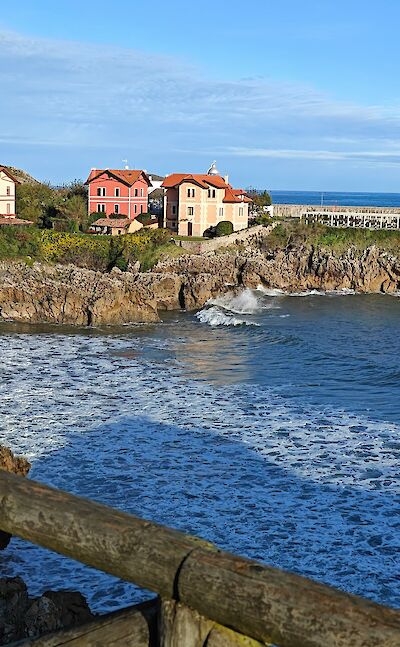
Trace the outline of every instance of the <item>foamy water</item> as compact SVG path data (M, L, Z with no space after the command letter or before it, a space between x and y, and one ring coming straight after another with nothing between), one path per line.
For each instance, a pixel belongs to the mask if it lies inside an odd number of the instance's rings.
M191 314L167 315L164 324L96 331L0 326L0 441L33 460L32 478L209 539L221 547L281 567L394 606L399 606L399 504L400 415L398 401L398 300L387 297L332 296L291 299L281 295L269 296L256 292L228 296L209 304L198 317ZM24 576L34 594L49 588L75 588L83 592L96 610L112 609L147 597L132 586L16 539L5 552L0 553L3 574ZM202 317L214 312L255 325L214 325Z

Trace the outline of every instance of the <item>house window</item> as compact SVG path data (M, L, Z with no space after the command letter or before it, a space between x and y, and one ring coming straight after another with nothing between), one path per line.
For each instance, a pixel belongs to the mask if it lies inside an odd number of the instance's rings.
M214 198L216 197L216 190L214 189L208 189L208 197L211 198L211 197Z
M176 215L176 205L172 205L172 215Z
M120 188L116 187L118 188L115 188L115 197L120 197Z
M97 212L101 213L105 213L106 209L106 205L104 204L97 204Z
M134 196L137 197L138 197L138 190L136 187L134 190Z
M194 198L195 196L195 189L193 188L188 188L187 191L187 197L190 198Z
M8 196L12 195L11 194L10 186L7 186L6 191L6 195Z
M143 188L141 188L140 191L140 196L143 197Z
M135 203L134 208L134 213L137 214L137 206Z
M221 207L219 209L219 217L223 217L224 213L224 209L225 208Z
M243 207L239 207L239 216L242 217L243 215Z
M120 212L120 205L118 204L114 204L114 212L115 214L119 214Z
M188 207L188 208L187 212L188 216L193 216L194 214L194 207Z
M11 206L8 202L7 204L7 208L6 206L7 212L7 214L11 214Z
M98 187L97 190L97 196L104 197L106 196L106 188L104 187Z
M140 213L143 213L143 205L140 205Z

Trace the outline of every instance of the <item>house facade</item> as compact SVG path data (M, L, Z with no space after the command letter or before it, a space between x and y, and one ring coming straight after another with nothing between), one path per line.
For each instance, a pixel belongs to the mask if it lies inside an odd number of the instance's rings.
M144 170L131 170L126 168L122 170L114 169L92 169L86 184L88 185L88 213L96 212L106 217L115 214L133 220L140 214L148 212L148 192L151 182Z
M231 221L234 231L245 229L248 225L250 199L242 189L234 189L229 183L227 176L221 177L213 163L207 174L172 174L166 177L162 185L165 190L164 211L164 226L176 234L187 236L203 236L210 227L214 227L221 221Z
M5 217L15 216L16 212L16 184L19 183L17 179L13 177L7 168L0 166L0 217L4 218Z

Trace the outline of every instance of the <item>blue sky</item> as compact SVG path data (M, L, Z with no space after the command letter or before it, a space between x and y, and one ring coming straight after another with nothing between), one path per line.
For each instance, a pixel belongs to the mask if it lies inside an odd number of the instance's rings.
M22 0L2 6L0 20L0 163L23 167L37 177L58 183L86 176L91 167L120 167L127 157L131 166L162 174L178 171L203 172L215 158L222 173L228 173L236 185L275 189L400 192L400 86L398 81L400 2L393 0L366 3L360 0L284 0L271 2L267 0L226 0L205 4L176 0L145 2L92 0Z

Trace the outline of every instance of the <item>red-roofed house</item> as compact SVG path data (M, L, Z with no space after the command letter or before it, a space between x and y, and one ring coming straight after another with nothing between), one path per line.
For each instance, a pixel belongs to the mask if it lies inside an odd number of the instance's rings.
M221 221L232 221L234 232L248 227L249 204L251 200L243 189L233 189L228 181L228 177L222 178L213 163L207 174L172 174L166 177L162 185L166 192L164 203L164 225L179 235L196 236L203 236L208 229L215 226Z
M143 170L131 170L126 168L122 170L110 169L101 170L93 168L86 183L89 189L88 202L89 213L96 212L105 216L109 216L112 214L117 214L134 220L140 213L146 213L148 210L148 189L151 184L149 177Z
M16 185L20 182L15 178L12 175L6 167L0 166L0 216L15 216L16 211L15 206L15 194Z

